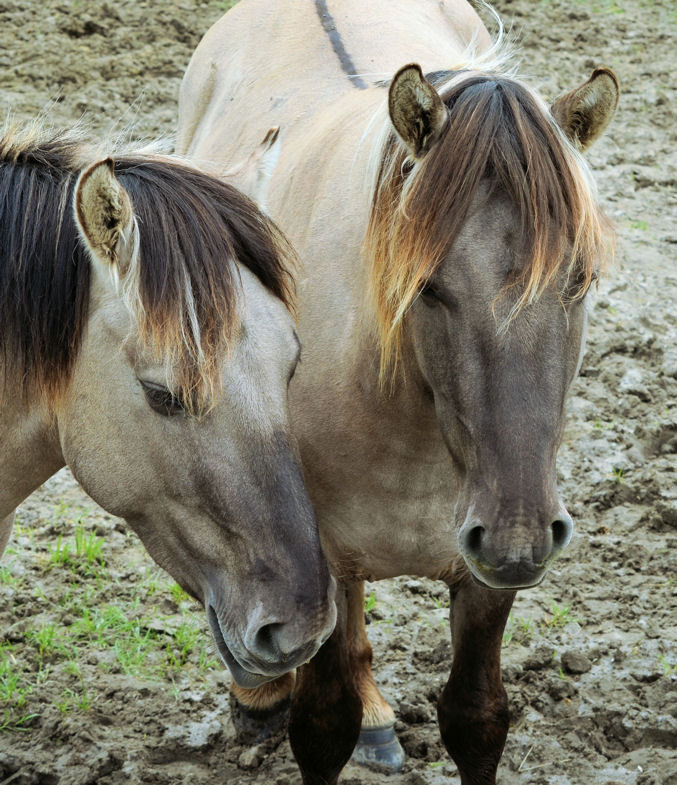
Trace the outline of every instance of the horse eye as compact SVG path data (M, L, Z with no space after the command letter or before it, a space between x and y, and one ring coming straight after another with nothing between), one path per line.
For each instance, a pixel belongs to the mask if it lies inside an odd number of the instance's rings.
M163 386L155 383L142 380L139 380L145 394L149 406L156 412L164 416L172 416L180 413L184 411L184 405L180 398L174 395L170 390Z
M579 271L569 282L566 293L566 300L571 301L580 300L584 298L590 288L598 279L598 275L596 271L593 271L591 276L589 282L586 282L586 277L583 271Z
M435 307L440 304L441 300L438 292L432 284L427 284L420 290L420 297L425 304L430 307Z

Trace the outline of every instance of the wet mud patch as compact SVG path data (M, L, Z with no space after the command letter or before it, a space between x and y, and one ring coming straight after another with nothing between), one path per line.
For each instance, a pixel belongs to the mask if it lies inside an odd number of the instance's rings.
M559 460L560 487L577 524L574 541L541 587L519 594L505 632L503 666L513 719L498 779L505 785L677 785L677 604L675 552L677 541L677 313L677 131L674 78L677 17L672 3L637 0L496 0L496 8L520 36L523 68L544 95L553 98L585 79L595 64L611 65L621 78L622 96L618 117L590 155L603 203L618 228L618 267L601 283L593 303L587 353L569 403L569 422ZM151 561L125 525L97 508L64 471L22 504L9 550L0 563L0 780L22 785L117 785L121 783L265 785L298 782L297 770L284 735L253 747L236 744L227 695L229 677L212 648L204 615ZM20 120L45 110L56 125L71 124L84 113L92 132L149 138L173 134L180 77L201 35L229 3L0 0L0 103ZM445 587L410 577L367 586L369 631L375 651L376 676L397 715L397 731L408 756L403 773L389 778L349 765L341 781L347 785L440 785L460 781L438 737L435 703L450 671L448 600Z

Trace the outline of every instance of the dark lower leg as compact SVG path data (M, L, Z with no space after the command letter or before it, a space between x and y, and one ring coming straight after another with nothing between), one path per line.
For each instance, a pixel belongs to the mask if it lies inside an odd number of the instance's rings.
M258 743L274 736L286 727L290 703L290 697L295 681L295 674L291 672L255 689L242 688L233 683L231 687L231 717L240 742L249 744Z
M502 753L509 725L509 714L506 694L502 684L500 653L503 631L514 597L514 592L499 592L485 589L471 582L461 587L452 599L451 624L452 628L453 660L451 674L438 703L438 716L442 738L448 750L458 767L462 785L494 785L498 763Z
M338 616L336 630L311 661L299 669L292 701L289 725L289 734L292 750L300 768L304 785L335 785L341 770L349 759L358 739L362 717L362 706L350 667L346 636L347 606L345 586L339 586L337 593Z

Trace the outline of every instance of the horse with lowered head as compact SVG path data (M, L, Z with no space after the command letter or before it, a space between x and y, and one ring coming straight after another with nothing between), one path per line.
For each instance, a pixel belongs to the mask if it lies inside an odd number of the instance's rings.
M618 83L612 71L600 66L584 83L548 106L530 84L517 77L466 0L319 0L303 3L242 0L207 33L192 59L181 89L178 150L201 162L223 161L262 132L253 119L262 115L285 128L284 150L271 181L267 205L301 256L299 326L305 353L290 390L292 420L325 551L341 586L336 632L308 665L300 669L291 702L290 739L306 785L333 785L359 739L357 758L392 770L402 766L402 752L393 734L394 713L380 694L371 672L372 653L364 628L363 581L412 574L446 581L450 589L453 663L438 705L440 731L465 785L493 785L508 728L509 712L499 664L502 634L516 591L539 583L572 536L573 524L556 487L556 456L563 429L565 397L581 363L586 323L586 295L611 252L613 238L582 153L605 130L618 102ZM273 711L290 690L287 682L277 691L236 692L242 706Z
M7 545L16 506L63 465L68 465L87 493L106 510L127 520L154 559L204 605L217 649L238 684L251 688L283 674L312 656L332 631L335 621L334 584L321 551L315 517L307 495L288 418L287 387L301 351L293 320L292 252L283 236L251 200L226 181L196 170L175 157L133 151L101 159L74 134L25 133L9 128L0 140L0 549Z

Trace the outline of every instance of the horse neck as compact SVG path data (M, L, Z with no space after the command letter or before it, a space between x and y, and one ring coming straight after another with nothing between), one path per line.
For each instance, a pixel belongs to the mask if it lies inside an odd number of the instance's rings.
M434 406L424 392L424 385L411 347L405 342L394 385L382 384L379 378L380 349L376 335L376 318L367 294L370 271L361 251L370 209L369 187L363 180L372 144L363 131L384 97L384 90L369 91L355 91L316 120L316 127L303 144L288 144L285 170L293 172L291 177L281 176L275 180L269 201L272 213L298 251L302 266L299 278L300 312L299 331L309 350L297 373L303 386L314 387L316 375L351 380L351 385L360 390L359 401L351 399L351 406L358 406L365 417L378 423L380 432L411 433L412 444L431 430L438 437L439 430L434 417ZM335 389L339 399L343 397L343 385L339 382ZM337 193L344 194L337 206ZM323 222L332 223L329 232Z
M23 400L18 391L20 386L7 379L5 398L0 397L0 519L11 514L20 503L65 463L61 452L55 420L46 405L36 400ZM4 377L0 366L0 385Z

